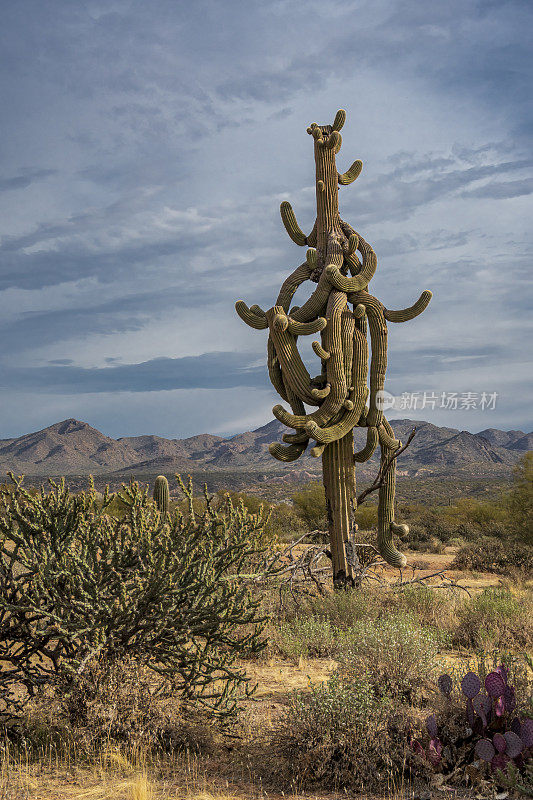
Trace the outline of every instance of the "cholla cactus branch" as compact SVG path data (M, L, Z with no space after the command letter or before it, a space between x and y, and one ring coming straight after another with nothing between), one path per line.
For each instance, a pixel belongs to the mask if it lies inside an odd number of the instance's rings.
M44 685L60 681L67 687L97 652L101 658L120 658L129 654L169 680L181 695L209 706L222 714L235 707L234 690L246 685L245 673L236 659L261 651L263 622L258 612L259 602L251 597L239 577L244 573L261 574L263 528L267 518L261 512L249 515L242 503L235 507L228 496L216 505L205 491L203 510L196 509L191 484L178 479L187 508L163 515L145 491L134 481L113 497L107 490L101 501L90 484L89 491L71 496L63 480L34 496L23 488L21 479L13 477L13 488L0 492L0 719L19 708L24 700L21 684L29 695ZM118 513L115 500L121 500Z
M248 307L240 300L236 305L238 314L253 329L269 328L268 367L271 382L284 401L290 403L291 411L278 404L273 409L274 416L296 432L283 436L285 445L275 443L270 446L271 455L282 461L292 461L304 453L312 438L311 456L322 456L334 581L335 586L355 584L355 572L349 556L352 547L353 513L357 506L354 465L369 460L379 442L381 450L381 468L375 483L359 497L361 503L369 492L379 491L378 522L378 546L380 554L389 563L402 568L406 559L393 545L393 534L404 534L409 530L394 519L395 461L404 449L384 416L381 401L387 366L387 322L402 322L413 318L426 309L432 294L426 289L414 305L399 311L390 311L367 290L377 268L376 254L362 236L339 217L338 186L351 184L361 173L362 163L357 159L345 173L338 173L335 158L342 144L341 130L346 118L345 110L339 110L332 125L319 125L314 122L307 128L314 145L316 200L317 214L311 234L306 237L298 225L290 203L284 200L280 209L283 223L291 239L300 246L308 246L306 260L283 283L275 306L265 312L254 306ZM313 351L320 360L321 374L312 379L298 351L298 335L320 332L322 340L313 342ZM295 291L308 279L318 285L300 308L290 308ZM357 426L367 426L367 443L358 453L353 452L353 428ZM317 408L307 413L304 404ZM370 366L367 331L370 341Z

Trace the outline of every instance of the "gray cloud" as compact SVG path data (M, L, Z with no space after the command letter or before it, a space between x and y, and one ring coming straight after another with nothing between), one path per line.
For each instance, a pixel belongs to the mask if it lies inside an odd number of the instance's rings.
M27 188L33 183L50 176L56 174L57 170L45 169L39 169L37 170L24 170L18 175L7 178L0 178L0 192L17 190Z
M3 370L0 388L4 390L9 388L17 391L35 389L45 393L93 393L169 391L179 389L225 389L237 387L250 387L263 388L269 386L264 367L252 365L259 359L258 354L245 354L218 352L204 354L198 357L170 358L158 358L138 364L115 365L102 368L82 368L69 365L56 365L42 367L8 368Z
M341 214L375 247L380 265L371 289L389 308L409 305L426 285L436 293L425 316L389 331L390 379L394 386L420 384L425 377L459 385L471 375L481 382L492 380L527 397L527 375L515 366L529 357L526 334L531 241L529 226L531 186L529 78L532 60L527 41L533 7L518 0L421 4L415 0L363 0L355 10L351 0L268 0L262 4L201 0L189 6L169 0L140 4L126 0L42 3L31 0L5 8L0 36L0 76L5 128L0 166L0 328L2 342L3 425L7 436L19 412L34 421L94 413L104 429L106 418L117 423L113 397L131 395L129 432L145 422L141 402L157 403L158 419L171 419L164 404L177 403L194 431L239 425L245 401L267 411L264 367L241 371L246 346L262 351L265 336L245 329L235 317L233 303L238 297L270 307L284 276L305 257L282 231L278 211L281 199L291 200L302 228L310 230L314 217L312 146L304 130L310 121L327 122L341 105L349 110L339 168L363 157L364 169L356 184L341 191ZM222 415L214 399L226 380L229 407ZM525 407L508 402L502 415L526 414ZM202 404L186 400L201 392ZM157 358L176 354L192 359ZM209 355L218 346L225 355Z

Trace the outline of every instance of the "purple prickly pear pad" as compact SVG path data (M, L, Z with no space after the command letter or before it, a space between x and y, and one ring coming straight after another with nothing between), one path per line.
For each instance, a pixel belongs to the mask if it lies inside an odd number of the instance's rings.
M468 672L463 678L461 682L461 688L464 694L467 698L472 699L479 693L481 686L481 682L479 678L476 674L472 672Z
M523 743L519 736L511 731L507 731L504 735L507 744L506 751L505 751L510 758L516 758L522 751L523 747Z
M445 696L450 696L453 686L452 678L447 674L442 674L438 679L438 686L440 690Z
M506 687L506 683L498 672L490 672L485 679L485 687L489 695L493 698L501 697L504 693Z
M492 743L489 739L484 738L478 741L475 748L475 751L478 757L488 762L491 762L496 753L496 752Z

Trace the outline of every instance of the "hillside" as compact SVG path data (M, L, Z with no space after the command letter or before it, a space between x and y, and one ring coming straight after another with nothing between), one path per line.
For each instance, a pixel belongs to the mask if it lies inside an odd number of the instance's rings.
M36 432L12 439L0 440L0 470L4 473L10 470L30 476L84 475L88 474L126 476L133 474L226 471L270 472L276 470L314 472L320 470L320 462L305 454L296 464L284 465L274 460L268 452L268 444L280 440L286 429L279 421L273 421L253 431L248 431L229 438L206 434L180 439L167 439L153 435L112 439L84 422L68 419ZM408 475L465 472L507 473L523 452L533 446L533 434L520 431L504 431L489 429L476 434L434 425L427 421L393 420L396 435L404 441L416 424L417 433L410 447L401 458L401 474ZM365 434L360 428L356 433L356 448L363 447ZM379 459L377 453L362 470L374 470Z

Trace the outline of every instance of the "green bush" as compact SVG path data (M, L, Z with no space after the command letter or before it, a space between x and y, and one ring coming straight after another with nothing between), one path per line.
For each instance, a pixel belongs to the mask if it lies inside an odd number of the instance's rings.
M362 588L343 591L335 591L309 601L309 607L310 613L326 617L334 627L344 630L349 629L362 620L376 619L385 608L384 597L367 587Z
M406 613L414 616L418 623L424 627L430 627L435 630L448 631L452 630L455 625L456 618L455 611L456 598L446 593L442 593L422 584L418 585L407 586L394 592L390 599L390 606L395 612Z
M325 491L321 482L314 481L293 495L292 499L295 512L302 520L309 530L327 530Z
M297 615L310 617L315 616L327 620L336 631L349 631L360 623L381 619L389 619L397 615L404 616L409 613L423 627L429 627L447 632L454 628L456 620L455 610L456 598L448 593L435 590L423 585L392 589L367 587L339 592L331 592L322 596L311 598L301 606ZM289 615L286 620L295 619Z
M518 598L505 588L490 588L485 589L458 608L459 624L454 634L453 643L470 649L485 650L502 649L517 650L530 648L533 643L533 598L529 595Z
M271 644L285 657L297 660L301 657L315 657L330 656L337 650L337 643L338 631L327 618L320 616L301 616L285 622L275 628L271 637Z
M442 665L438 656L439 650L447 641L443 634L423 627L410 614L400 615L357 624L348 632L339 648L338 659L340 663L339 669L345 680L356 680L358 675L367 674L376 695L390 696L411 703L419 697L422 689L430 683Z
M262 650L260 601L251 598L240 576L258 568L264 519L232 504L228 497L218 510L206 495L204 514L195 515L191 485L181 485L189 504L188 515L162 516L146 493L134 481L118 495L125 509L121 520L104 513L111 498L106 494L103 504L97 503L92 483L88 492L71 496L63 481L34 497L16 480L14 488L0 497L0 695L5 711L13 710L22 684L30 695L48 683L74 684L95 657L109 662L131 656L155 673L168 679L180 695L223 713L235 708L235 691L247 683L244 670L236 665L237 658Z
M509 496L507 506L510 527L513 532L520 540L529 545L533 545L533 451L527 451L514 468L514 484Z
M368 531L377 528L377 505L365 504L356 510L354 517L360 531Z
M247 511L251 514L258 514L262 511L265 517L264 528L265 542L291 542L306 532L306 525L293 507L287 503L272 504L257 496L235 491L225 493L221 490L217 493L218 501L224 503L224 497L229 496L232 502L236 506L242 502Z
M509 539L505 541L499 538L489 537L482 537L473 542L469 542L459 549L452 565L453 569L469 570L480 572L508 573L514 570L531 574L533 551L530 545Z
M268 520L265 525L265 535L270 541L277 542L290 542L302 536L306 531L306 527L302 519L288 503L282 503L272 506Z

